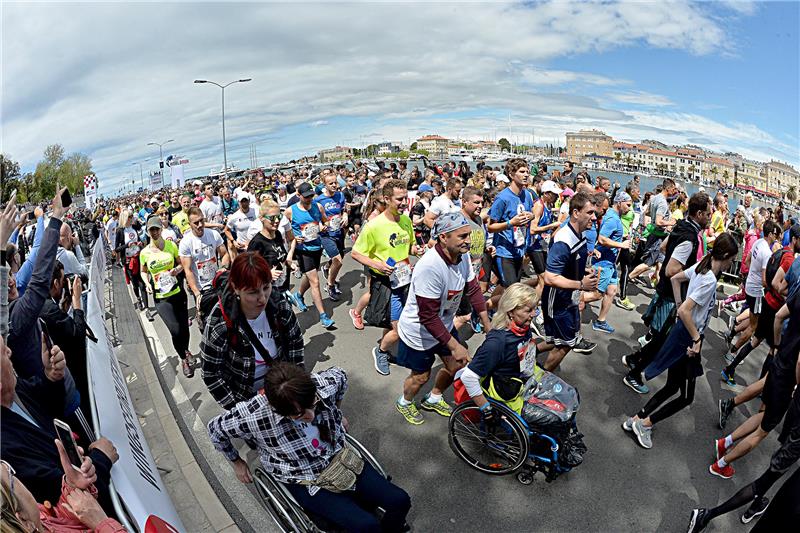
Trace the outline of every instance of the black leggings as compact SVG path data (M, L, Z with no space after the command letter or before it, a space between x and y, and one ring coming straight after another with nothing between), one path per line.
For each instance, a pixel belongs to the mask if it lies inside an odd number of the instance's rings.
M693 403L696 377L688 377L685 362L680 361L669 369L665 386L653 395L637 415L641 419L650 417L652 425L669 417ZM676 393L681 393L678 397L659 409L662 404Z
M186 293L182 290L179 292L166 298L156 300L155 306L158 313L169 331L173 346L178 356L182 359L186 359L186 352L189 347L190 334L188 322L188 310Z
M624 249L620 249L618 264L619 266L619 272L618 276L619 282L619 292L618 294L619 298L624 300L627 296L628 279L628 275L633 262L633 258L630 250Z
M145 307L149 307L147 293L144 282L139 274L135 274L130 270L128 262L124 261L123 263L124 269L133 289L134 294L136 298L142 301Z

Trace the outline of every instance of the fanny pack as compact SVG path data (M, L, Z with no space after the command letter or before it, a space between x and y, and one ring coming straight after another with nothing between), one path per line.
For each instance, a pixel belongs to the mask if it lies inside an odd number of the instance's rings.
M651 235L659 238L663 238L667 236L667 232L662 229L658 226L652 223L647 224L643 237L647 237Z
M344 446L332 459L330 463L320 474L317 479L309 481L307 480L300 481L299 484L314 486L336 493L352 489L356 482L357 475L361 473L364 465L364 461L360 454L353 448L345 442Z

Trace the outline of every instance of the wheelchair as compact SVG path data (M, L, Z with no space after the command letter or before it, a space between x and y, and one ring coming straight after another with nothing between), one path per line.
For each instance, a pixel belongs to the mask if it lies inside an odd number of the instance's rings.
M330 524L326 524L320 517L313 516L306 512L293 497L284 484L274 479L260 467L256 467L253 477L256 490L265 508L282 533L322 533L335 530ZM365 462L369 463L380 475L391 481L391 479L377 460L361 443L349 434L346 434L346 441L361 455ZM379 508L377 512L383 512Z
M460 404L452 412L448 426L448 441L453 452L472 468L490 475L501 475L516 474L516 479L524 485L531 485L537 472L542 472L547 482L551 482L561 474L568 472L577 464L567 465L562 454L566 439L579 440L582 436L578 433L573 416L566 435L556 436L548 435L529 426L523 417L501 402L489 398L496 421L490 428L484 421L478 406L471 399Z

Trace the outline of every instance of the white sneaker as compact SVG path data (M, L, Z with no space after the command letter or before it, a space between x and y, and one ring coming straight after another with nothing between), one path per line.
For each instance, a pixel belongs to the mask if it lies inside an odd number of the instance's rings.
M645 335L638 338L638 342L642 348L647 344L647 340L646 335Z

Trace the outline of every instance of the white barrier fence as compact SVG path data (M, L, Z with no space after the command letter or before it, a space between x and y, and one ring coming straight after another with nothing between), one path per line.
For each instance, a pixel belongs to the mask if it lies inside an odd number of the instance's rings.
M111 475L115 491L119 497L115 499L117 513L126 525L144 533L159 532L181 532L185 529L162 482L138 421L116 353L107 333L105 321L104 281L106 274L106 259L103 238L95 242L92 255L86 320L99 342L87 342L87 363L90 377L92 410L94 414L96 434L110 439L117 448L119 459L112 468Z

